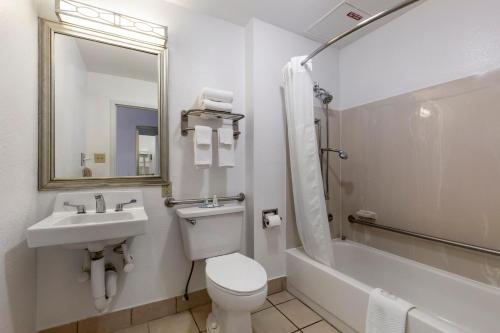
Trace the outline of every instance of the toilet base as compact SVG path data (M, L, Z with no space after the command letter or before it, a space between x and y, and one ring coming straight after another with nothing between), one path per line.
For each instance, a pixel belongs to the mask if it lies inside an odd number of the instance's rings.
M252 333L251 320L251 316L250 312L240 312L224 311L214 303L212 303L212 313L210 313L207 319L207 333Z

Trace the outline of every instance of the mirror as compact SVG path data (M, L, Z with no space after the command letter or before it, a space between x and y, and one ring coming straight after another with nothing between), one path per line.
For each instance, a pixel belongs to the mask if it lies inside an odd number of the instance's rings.
M46 33L46 39L42 39L41 52L44 77L41 82L41 88L46 87L41 96L43 100L41 106L40 189L51 188L114 185L120 186L129 185L167 184L168 141L164 90L166 89L165 66L166 50L137 43L62 24L42 21L41 31Z

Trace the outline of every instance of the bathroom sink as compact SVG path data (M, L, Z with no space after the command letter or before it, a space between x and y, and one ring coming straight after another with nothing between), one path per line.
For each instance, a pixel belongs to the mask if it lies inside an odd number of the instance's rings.
M81 225L94 223L95 224L102 223L119 222L123 222L133 220L134 216L133 212L128 211L126 212L107 212L103 214L96 214L98 213L90 214L72 215L64 217L58 221L55 225Z
M125 191L105 192L99 191L104 197L108 209L102 213L98 213L94 210L88 210L83 214L78 214L74 208L65 206L63 202L79 203L89 208L95 206L94 192L80 193L60 193L56 199L53 213L49 216L27 229L28 247L36 247L60 245L68 248L98 250L108 245L118 244L130 237L144 234L148 218L143 206L142 193L138 191ZM129 205L121 211L115 212L116 203L127 202L135 198L135 203Z

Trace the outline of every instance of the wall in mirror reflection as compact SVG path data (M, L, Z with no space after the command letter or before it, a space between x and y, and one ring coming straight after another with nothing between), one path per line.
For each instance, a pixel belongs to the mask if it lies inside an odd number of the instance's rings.
M152 54L60 34L55 34L54 63L55 103L54 109L55 155L55 179L90 177L142 176L155 176L159 174L158 105L158 73L157 57Z

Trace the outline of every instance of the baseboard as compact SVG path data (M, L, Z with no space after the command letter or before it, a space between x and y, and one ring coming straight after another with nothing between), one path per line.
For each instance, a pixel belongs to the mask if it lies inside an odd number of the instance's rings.
M55 327L42 330L40 333L78 333L91 331L95 333L106 333L123 329L144 323L181 312L187 311L212 302L206 289L202 289L188 294L189 298L187 301L183 296L175 297L146 304L123 310L108 313L103 315L92 317ZM280 277L268 281L268 294L276 293L286 289L286 277Z

